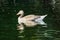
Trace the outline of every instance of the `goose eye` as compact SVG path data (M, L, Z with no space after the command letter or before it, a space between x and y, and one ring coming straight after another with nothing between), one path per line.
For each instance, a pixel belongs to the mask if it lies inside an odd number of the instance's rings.
M21 16L21 14L17 15L20 16Z

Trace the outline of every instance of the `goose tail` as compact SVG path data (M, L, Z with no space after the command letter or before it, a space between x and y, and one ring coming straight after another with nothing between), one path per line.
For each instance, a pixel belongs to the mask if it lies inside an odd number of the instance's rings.
M48 14L41 16L40 15L40 19L43 20L47 15Z
M43 15L41 16L34 21L37 22L39 24L44 25L48 25L42 20L48 15Z

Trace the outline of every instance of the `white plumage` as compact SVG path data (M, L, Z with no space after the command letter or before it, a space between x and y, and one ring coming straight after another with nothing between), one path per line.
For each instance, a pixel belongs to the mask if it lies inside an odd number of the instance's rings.
M42 20L48 15L37 16L39 15L28 15L24 17L22 17L24 13L24 12L25 11L21 10L16 14L19 15L18 20L18 24L23 25L22 23L23 23L28 27L34 26L38 24L45 25L47 24ZM21 27L22 30L23 28L24 27L19 26L20 27ZM34 21L33 22L33 20L34 20ZM21 28L19 28L19 29L20 29Z

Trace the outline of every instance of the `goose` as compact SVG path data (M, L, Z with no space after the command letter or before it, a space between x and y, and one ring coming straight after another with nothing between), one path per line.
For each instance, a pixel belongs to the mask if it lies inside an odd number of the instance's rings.
M40 16L41 15L32 15L34 14L28 15L23 17L24 13L24 12L25 11L21 10L15 15L19 15L18 20L18 24L19 24L18 28L20 29L24 29L23 25L24 23L27 27L31 27L37 25L37 24L46 25L46 24L43 20L47 15L48 14L44 15ZM23 23L23 24L22 25L22 23Z

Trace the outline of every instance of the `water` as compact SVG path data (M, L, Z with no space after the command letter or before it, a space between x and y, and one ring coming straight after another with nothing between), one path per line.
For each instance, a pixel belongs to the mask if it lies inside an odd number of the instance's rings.
M39 0L41 1L37 0L39 1L35 0L36 1L32 0L34 1L30 0L0 0L0 40L60 40L60 6L59 5L60 1L58 0L57 0L56 1L55 5L54 3L52 4L53 1L49 0ZM20 31L21 30L17 30L17 23L18 25L17 20L18 16L16 16L16 13L21 9L23 9L25 11L25 15L33 14L38 15L43 15L48 14L48 15L44 20L47 24L47 26L38 25L33 27L27 28L29 27L24 26L24 30ZM38 4L38 5L37 6L37 4ZM55 0L54 0L54 1L55 1Z

